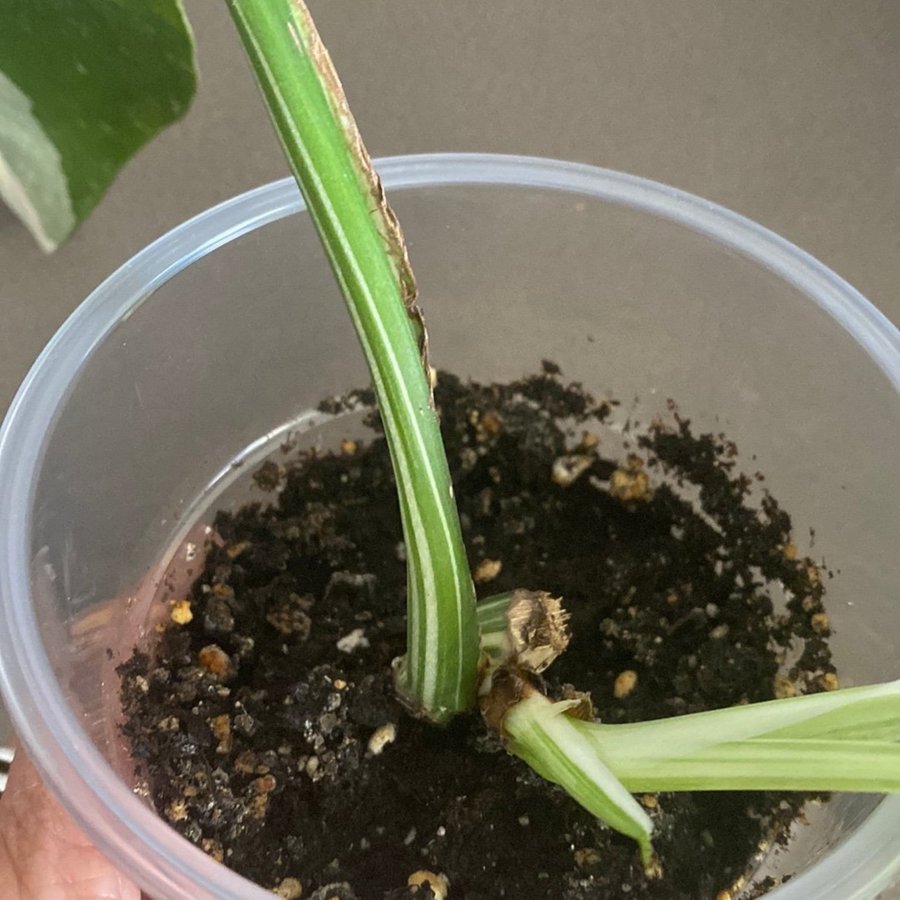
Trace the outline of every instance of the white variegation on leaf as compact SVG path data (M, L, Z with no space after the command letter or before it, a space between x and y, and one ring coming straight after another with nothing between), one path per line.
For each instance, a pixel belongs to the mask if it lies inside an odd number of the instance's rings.
M0 21L0 196L32 233L42 248L49 252L58 246L93 209L119 170L140 147L185 112L194 94L196 81L193 41L180 0L143 0L139 3L116 0L21 0L3 5Z
M59 152L33 114L31 100L9 79L0 71L0 196L29 229L41 247L49 253L73 230L76 221Z

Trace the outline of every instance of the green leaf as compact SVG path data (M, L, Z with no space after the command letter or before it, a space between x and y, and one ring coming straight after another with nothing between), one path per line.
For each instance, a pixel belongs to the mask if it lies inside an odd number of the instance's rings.
M439 722L475 703L479 646L474 594L436 412L432 400L424 328L416 302L416 290L402 235L360 138L339 81L306 7L300 0L229 0L229 7L261 87L273 121L336 276L369 365L396 476L408 564L408 654L397 667L397 689L416 710Z
M187 110L196 87L193 40L179 0L0 0L0 195L29 228L44 249L53 250L90 213L123 164L147 141Z
M881 734L886 740L900 741L900 680L886 683L731 707L652 721L621 725L590 725L598 741L618 756L640 753L655 754L661 749L656 745L663 744L681 754L695 753L724 741L743 741L761 738L804 739L835 737L872 739Z
M900 792L900 680L888 683L766 702L629 725L606 725L584 722L575 722L575 728L592 742L596 752L623 783L632 791L723 790L807 790L877 792Z
M635 792L761 790L812 791L838 791L884 793L900 793L900 743L804 739L786 740L759 739L742 742L724 742L688 756L678 756L677 752L630 756L611 755L598 745L597 752L627 788Z

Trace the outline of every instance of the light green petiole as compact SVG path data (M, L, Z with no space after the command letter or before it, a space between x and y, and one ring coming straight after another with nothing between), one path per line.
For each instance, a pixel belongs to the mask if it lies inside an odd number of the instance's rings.
M900 792L900 680L890 683L739 706L637 724L615 725L575 722L576 730L591 741L596 752L630 791L737 790L788 790L811 791Z
M424 327L417 307L414 281L399 226L385 200L336 75L302 0L227 0L286 153L341 288L369 366L396 476L408 563L408 655L398 664L398 689L414 709L439 722L471 706L475 698L479 648L474 595L429 379Z
M478 602L476 609L477 619L479 628L481 649L492 664L501 664L510 658L513 650L507 613L514 592L502 593Z
M651 842L652 821L600 757L589 733L582 733L573 714L591 706L586 696L554 704L538 690L537 677L565 650L569 639L566 615L559 600L543 592L519 590L486 599L477 605L483 651L489 659L481 695L482 712L489 727L495 729L509 751L519 757L545 779L559 785L592 814L638 842L644 866L649 872L653 858Z
M570 702L553 703L536 691L531 692L509 709L503 721L508 749L522 759L542 777L559 785L586 809L616 830L633 838L638 843L644 867L650 869L652 858L651 834L653 827L650 818L602 758L587 732L577 726L582 724L565 713L573 706Z

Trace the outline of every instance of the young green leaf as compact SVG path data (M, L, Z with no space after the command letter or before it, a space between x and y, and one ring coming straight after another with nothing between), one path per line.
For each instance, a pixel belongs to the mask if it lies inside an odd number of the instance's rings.
M151 137L186 111L193 96L196 82L193 41L179 0L143 0L139 4L103 0L0 0L0 196L17 214L45 250L53 250L90 213L122 165Z
M900 792L900 680L889 683L746 705L642 723L616 726L577 721L573 726L590 741L598 755L630 791L727 790L807 790L873 792Z
M516 591L511 591L486 598L478 602L476 609L478 624L483 640L485 635L507 633L509 623L507 615L509 606Z
M229 0L229 6L261 87L277 131L342 290L368 362L396 475L408 565L408 654L397 667L398 689L413 707L438 722L471 706L475 699L479 648L474 596L437 416L433 405L424 328L416 302L415 286L401 233L360 138L337 76L302 0Z

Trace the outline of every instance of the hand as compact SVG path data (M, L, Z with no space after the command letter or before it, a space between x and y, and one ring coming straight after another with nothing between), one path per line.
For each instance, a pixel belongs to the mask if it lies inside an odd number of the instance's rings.
M64 810L51 795L26 756L20 751L13 762L6 791L0 799L0 892L4 900L139 900L141 891L123 877L90 843Z
M45 787L36 771L21 749L14 759L6 790L0 797L0 900L140 900L140 890L128 881L97 851ZM173 595L187 594L193 581L195 569L203 568L204 556L196 550L189 553L180 553L165 567L153 567L129 593L129 617L120 632L121 647L132 648L139 640L140 629L145 627L160 583L164 581ZM185 537L185 547L203 548L207 540L222 540L201 521ZM91 615L104 615L101 607L91 607ZM121 599L107 601L121 609ZM165 610L164 604L156 604L158 610ZM114 678L110 663L109 679Z

